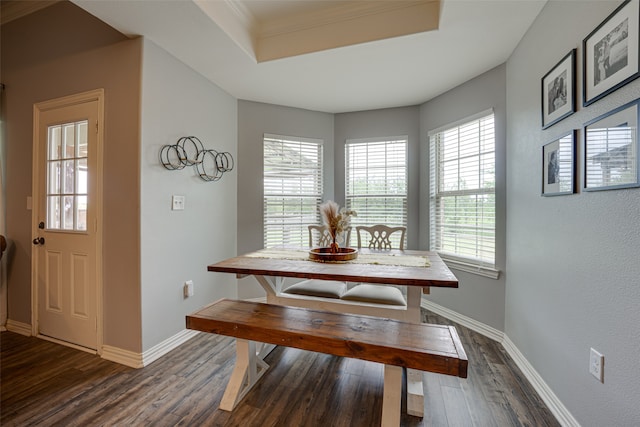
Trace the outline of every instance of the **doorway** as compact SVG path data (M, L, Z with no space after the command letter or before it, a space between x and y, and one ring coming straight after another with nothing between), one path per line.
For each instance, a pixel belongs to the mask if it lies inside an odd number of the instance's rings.
M32 326L34 335L91 352L99 352L102 340L102 217L102 157L104 93L102 89L34 104L33 190L32 223L33 236L32 259Z

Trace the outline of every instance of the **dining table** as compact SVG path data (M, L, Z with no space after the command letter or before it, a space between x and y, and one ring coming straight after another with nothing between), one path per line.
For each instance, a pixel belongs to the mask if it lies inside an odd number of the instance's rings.
M430 287L458 288L458 280L436 252L417 250L390 250L358 249L357 258L348 261L334 262L318 262L309 256L310 248L279 247L259 250L219 261L206 267L211 272L235 274L239 278L253 276L264 290L267 304L285 305L388 318L415 323L421 323L420 305L423 293L429 293ZM406 307L386 307L379 304L357 303L326 298L292 296L283 292L288 284L297 279L307 279L406 287ZM424 393L422 372L407 368L407 413L419 417L424 416ZM254 366L265 365L260 361L276 346L255 343L255 356ZM258 377L254 374L252 379L246 377L241 385L234 385L245 389L237 394L242 397L252 388ZM231 403L220 403L230 411L238 401Z

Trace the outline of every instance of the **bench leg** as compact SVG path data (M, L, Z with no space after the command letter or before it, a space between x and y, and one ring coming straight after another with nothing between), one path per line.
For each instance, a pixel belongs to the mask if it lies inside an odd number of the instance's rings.
M249 341L242 339L236 339L236 363L230 379L220 404L220 409L227 411L232 411L236 406L257 382L269 367L256 353L256 347L255 342Z
M422 372L414 369L407 369L407 413L412 416L423 417L424 415L424 398L423 379Z
M402 386L402 378L403 368L398 366L390 365L384 365L384 388L383 399L382 418L381 427L399 427L400 425Z

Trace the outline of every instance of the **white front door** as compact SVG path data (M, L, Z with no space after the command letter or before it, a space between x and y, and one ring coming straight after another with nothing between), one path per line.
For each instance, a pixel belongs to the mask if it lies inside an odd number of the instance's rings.
M100 277L101 254L98 243L98 208L101 204L99 187L100 175L98 165L100 155L99 144L100 119L102 108L102 90L37 104L34 109L34 191L33 198L34 240L34 301L37 316L35 322L37 335L94 350L98 348L98 293Z

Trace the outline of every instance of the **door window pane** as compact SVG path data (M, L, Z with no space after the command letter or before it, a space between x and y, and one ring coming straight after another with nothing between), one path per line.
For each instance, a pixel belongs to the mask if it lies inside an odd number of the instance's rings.
M61 150L61 129L59 125L54 127L49 127L48 138L48 156L50 160L55 160L60 158Z
M47 207L48 211L47 220L47 227L50 229L60 229L60 196L48 196L47 199Z
M63 196L63 229L68 230L74 230L74 196Z
M47 200L47 229L86 231L87 227L88 195L88 124L86 120L77 122L57 125L48 127L47 171L46 176Z
M75 169L73 160L66 160L63 164L63 177L64 175L63 182L64 182L63 187L63 194L74 194L74 189Z

